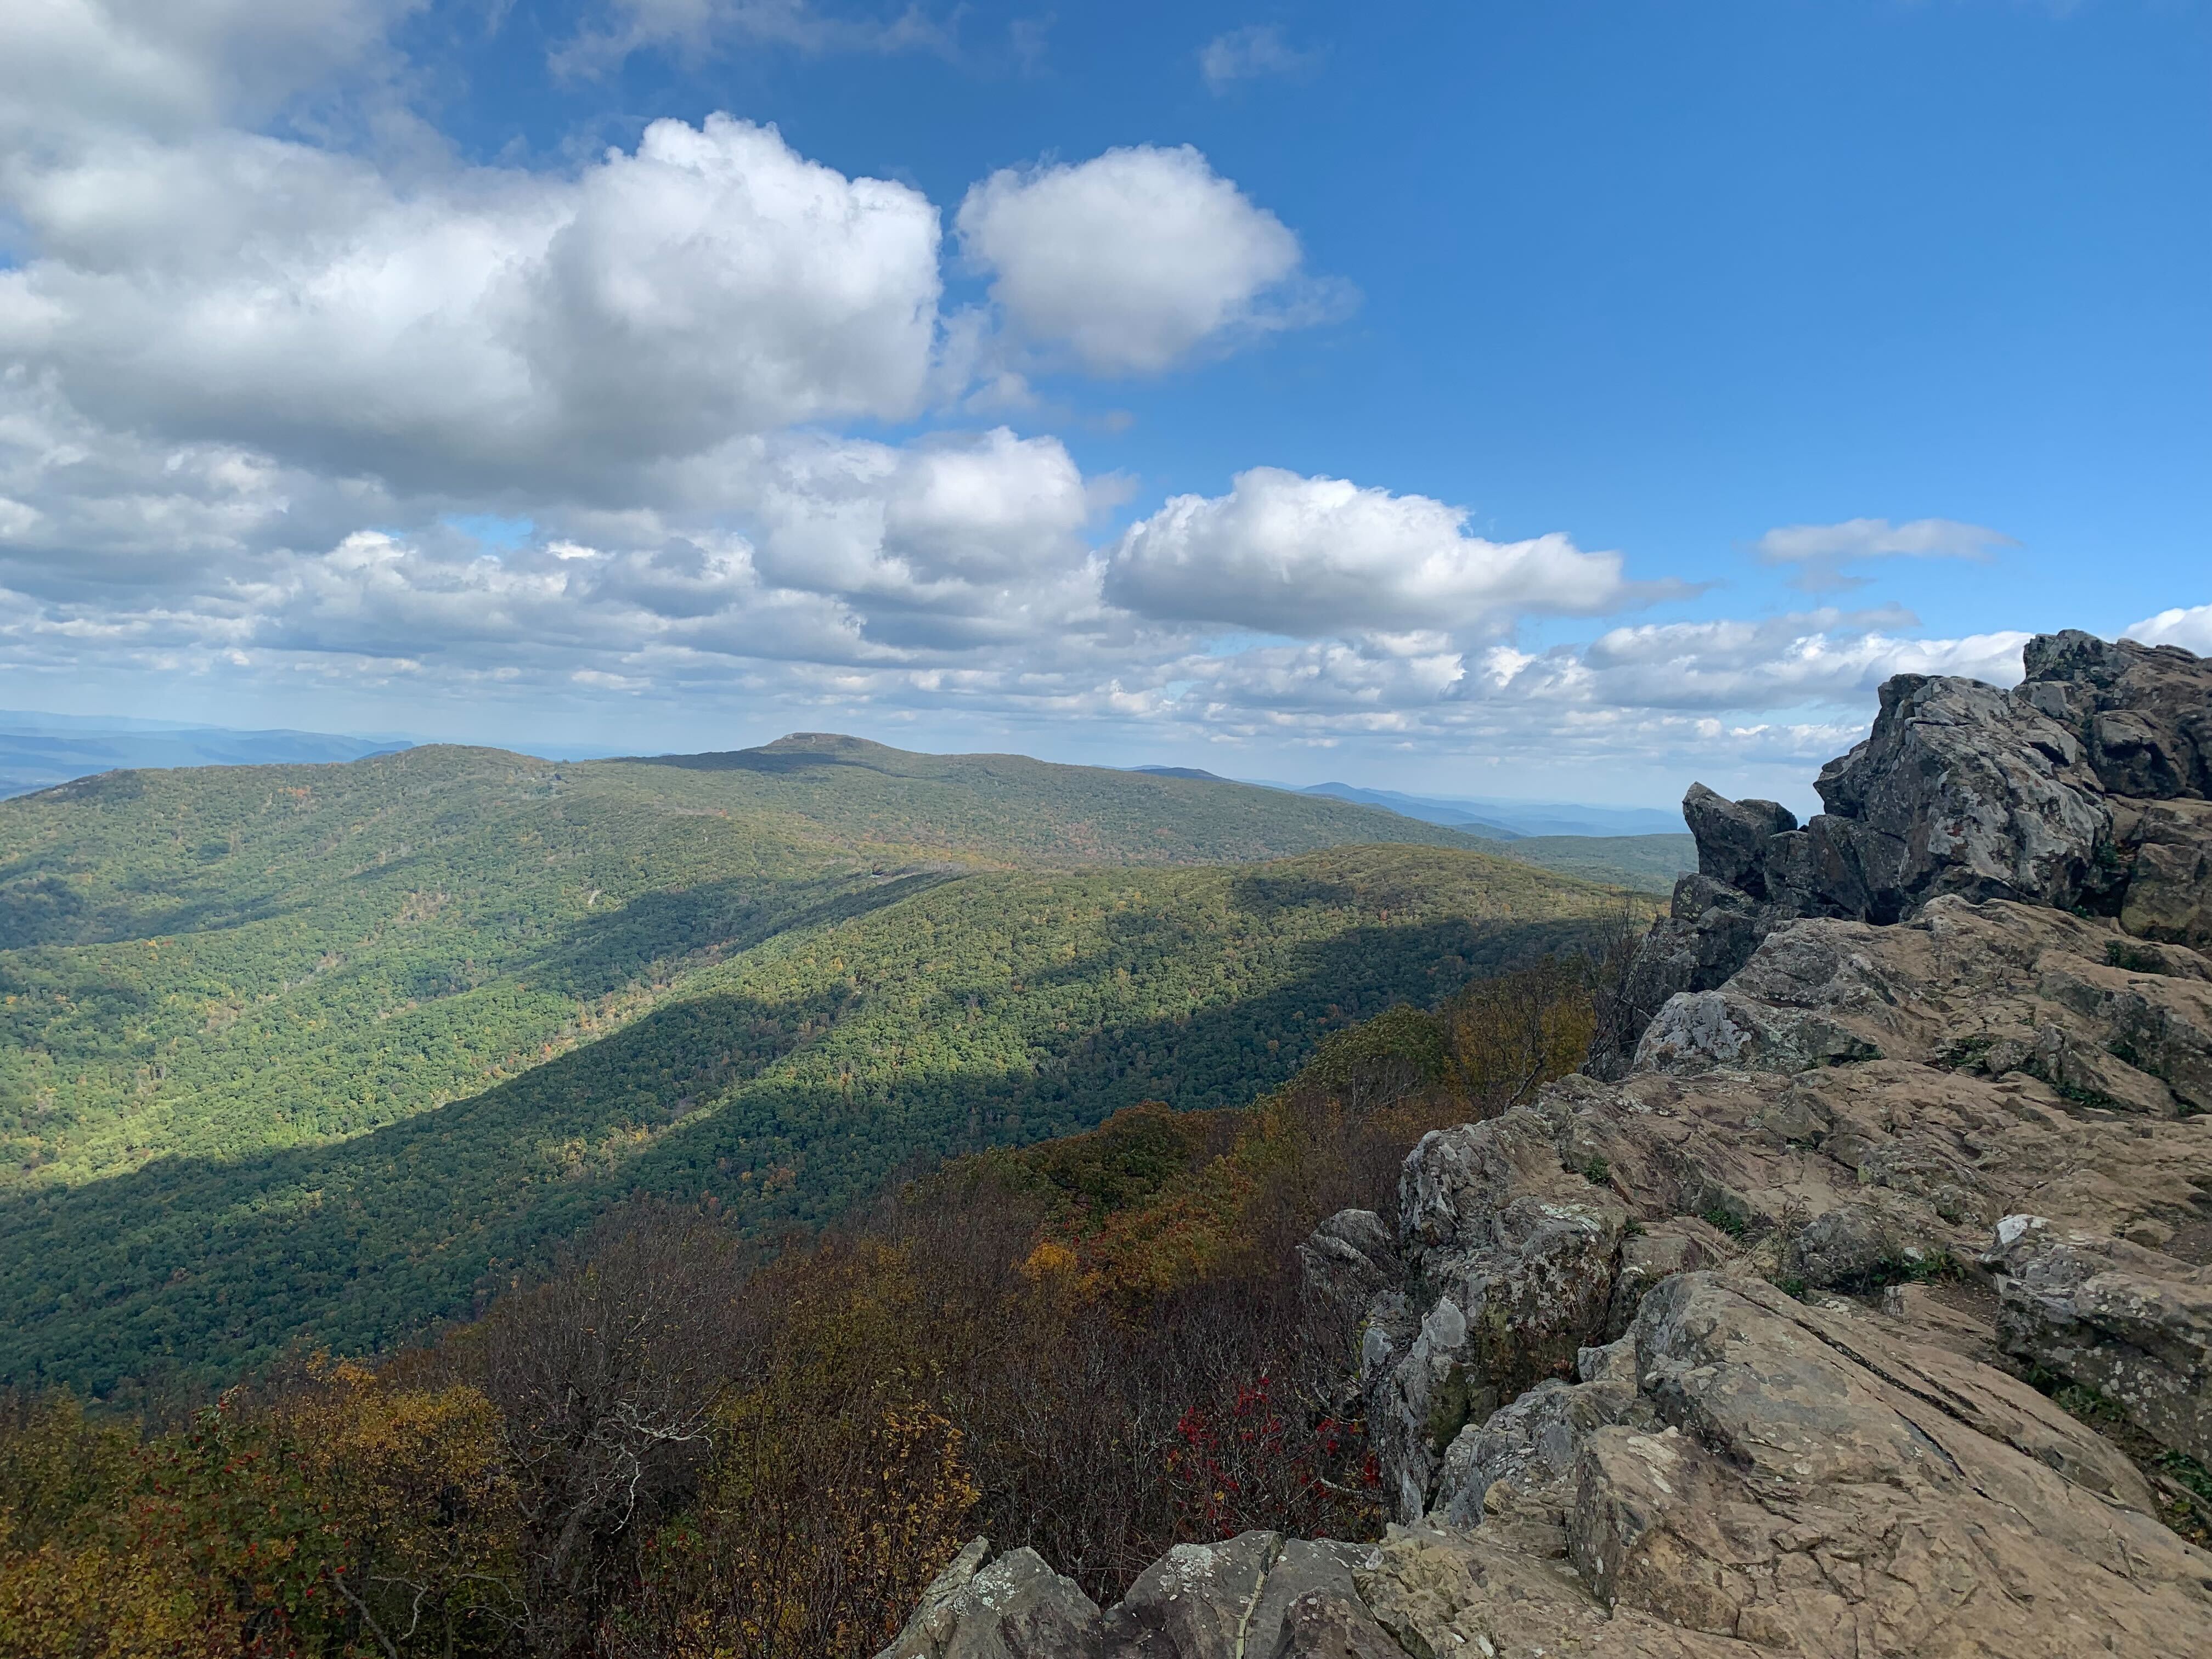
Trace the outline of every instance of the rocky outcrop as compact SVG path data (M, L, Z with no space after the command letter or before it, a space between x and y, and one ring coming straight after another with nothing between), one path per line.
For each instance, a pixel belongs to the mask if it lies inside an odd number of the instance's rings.
M1363 1603L1408 1655L1743 1656L1777 1652L1826 1656L2171 1655L2196 1650L2212 1631L2212 1560L2150 1516L2151 1494L2127 1460L2026 1385L1895 1333L1878 1314L1808 1308L1755 1278L1705 1272L1677 1276L1647 1297L1628 1337L1585 1362L1595 1380L1546 1390L1539 1406L1551 1443L1492 1480L1467 1523L1437 1512L1391 1533L1353 1577Z
M1333 1302L1361 1304L1401 1276L1402 1269L1389 1226L1371 1211L1351 1209L1331 1217L1297 1249L1306 1294Z
M2141 1656L2212 1652L2212 668L2186 653L2061 634L2033 643L2018 691L1905 676L1886 685L1873 735L1821 775L1826 813L1801 827L1778 805L1690 793L1701 864L1638 958L1631 991L1654 999L1635 1042L1500 1116L1427 1134L1402 1165L1395 1235L1368 1211L1334 1217L1300 1252L1315 1295L1367 1297L1357 1380L1393 1521L1379 1545L1311 1544L1258 1534L1158 1563L1121 1607L1089 1621L1015 1551L1003 1590L981 1568L917 1612L951 1633L896 1654L1499 1656ZM1060 1618L1046 1645L995 1647L1018 1601Z
M1394 1472L1398 1508L1410 1516L1423 1510L1445 1449L1465 1424L1481 1421L1543 1378L1569 1374L1577 1352L1603 1327L1630 1211L1620 1196L1562 1164L1550 1126L1534 1114L1514 1113L1492 1121L1430 1133L1408 1157L1401 1184L1401 1237L1425 1303L1415 1324L1391 1300L1370 1322L1364 1347L1370 1435L1386 1468Z
M1403 1659L1401 1651L1367 1611L1354 1584L1353 1571L1372 1554L1369 1546L1255 1532L1216 1544L1179 1545L1140 1574L1121 1604L1104 1614L1068 1581L1054 1577L1031 1550L1014 1550L988 1566L988 1540L974 1540L932 1584L902 1635L878 1659Z
M2084 1291L2064 1319L2052 1310L2056 1270L2043 1274L2044 1339L2031 1346L2021 1314L1998 1328L1996 1295L1970 1284L2020 1256L1984 1259L2001 1218L2031 1212L2112 1242L2142 1267L2160 1249L2212 1256L2212 962L2172 946L2143 957L2115 924L2009 902L1942 898L1906 925L1799 921L1771 935L1720 990L1676 997L1644 1036L1633 1075L1619 1085L1572 1078L1502 1118L1431 1134L1408 1157L1401 1184L1401 1237L1419 1292L1377 1298L1364 1351L1369 1422L1407 1523L1438 1509L1462 1516L1479 1498L1459 1467L1492 1469L1523 1417L1559 1409L1539 1385L1568 1376L1631 1324L1656 1286L1696 1269L1731 1267L1804 1290L1863 1295L1921 1278L1958 1282L1958 1299L1976 1303L1987 1352L2012 1352L2056 1370L2057 1334L2091 1317ZM2179 1257L2165 1259L2166 1328L2156 1342L2137 1332L2126 1360L2063 1373L2148 1401L2203 1398L2205 1354L2179 1329L2205 1297ZM2172 1433L2174 1406L2160 1407L2162 1443L2193 1447ZM1490 1443L1459 1443L1467 1425Z
M964 1547L932 1583L900 1635L878 1659L1027 1659L1045 1655L1088 1659L1103 1652L1101 1611L1073 1582L1054 1572L1033 1549L1018 1549L990 1560L988 1540L978 1538Z
M2130 1242L2090 1232L2067 1233L2040 1217L2014 1215L1998 1223L1994 1248L1984 1260L2002 1273L1997 1330L2005 1350L2046 1370L2094 1389L2158 1442L2212 1465L2212 1273Z
M1820 918L1894 924L1943 896L2016 902L2121 917L2134 935L2192 945L2212 942L2212 665L2183 650L2065 633L2036 639L2026 650L2027 679L2009 693L1967 679L1904 675L1885 684L1869 738L1824 769L1814 786L1826 810L1802 826L1771 801L1731 802L1694 785L1683 807L1698 848L1699 872L1678 884L1669 916L1653 930L1630 970L1615 1041L1591 1061L1595 1075L1626 1076L1641 1028L1674 994L1713 990L1743 966L1765 935L1793 921Z

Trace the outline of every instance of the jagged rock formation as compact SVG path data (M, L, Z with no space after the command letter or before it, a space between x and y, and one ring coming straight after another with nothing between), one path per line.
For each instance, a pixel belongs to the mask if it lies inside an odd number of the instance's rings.
M2212 941L2212 667L2177 647L2149 647L2071 632L2037 638L2026 649L2027 679L2009 694L1967 679L1902 675L1885 684L1869 738L1823 769L1814 786L1827 810L1801 828L1786 810L1769 801L1730 802L1698 786L1686 797L1684 813L1698 845L1699 872L1678 883L1670 910L1638 953L1626 994L1637 1017L1625 1023L1615 1047L1592 1062L1598 1076L1626 1076L1638 1030L1676 993L1713 990L1741 969L1767 933L1795 919L1830 918L1889 924L1911 917L1938 896L2008 900L2117 917L2134 936L2200 946Z
M1288 1653L1401 1658L1359 1603L1352 1571L1370 1553L1368 1547L1335 1541L1290 1540L1273 1532L1255 1532L1215 1545L1178 1545L1140 1575L1121 1603L1105 1614L1071 1581L1055 1575L1032 1550L1016 1549L985 1567L988 1540L975 1540L934 1582L905 1629L880 1659L1026 1659L1048 1655L1084 1659L1233 1659Z
M1632 1047L1496 1119L1429 1133L1405 1160L1396 1239L1366 1212L1333 1218L1301 1253L1319 1293L1370 1294L1358 1376L1395 1522L1380 1546L1302 1544L1260 1534L1164 1559L1118 1609L1103 1614L1024 1551L986 1569L963 1555L894 1656L2166 1656L2212 1651L2212 1556L2182 1535L2212 1517L2191 1481L2212 1458L2212 667L2184 653L2063 635L2035 641L2020 690L1905 676L1886 685L1873 736L1821 774L1827 812L1800 829L1780 807L1691 792L1701 862L1636 966L1640 986L1662 996ZM2064 1389L2112 1430L2101 1435L2046 1395Z

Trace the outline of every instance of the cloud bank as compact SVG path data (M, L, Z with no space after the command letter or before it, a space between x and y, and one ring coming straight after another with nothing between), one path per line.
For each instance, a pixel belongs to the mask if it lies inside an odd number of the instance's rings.
M1650 597L1625 581L1618 554L1581 552L1562 534L1503 544L1466 534L1466 513L1430 498L1262 467L1240 474L1225 496L1179 495L1126 532L1109 556L1108 592L1115 601L1158 619L1230 626L1306 638L1348 633L1497 632L1529 614L1602 615Z
M264 696L320 686L356 699L361 726L405 724L368 709L507 708L510 732L544 713L638 698L815 726L927 715L1048 726L1091 719L1152 742L1365 743L1554 765L1638 758L1803 766L1849 740L1879 679L1899 669L2016 678L2021 635L1925 641L1901 611L1815 609L1748 621L1648 620L1641 613L1696 591L1552 526L1502 540L1476 532L1466 507L1361 480L1261 465L1164 501L1138 481L1089 474L1062 436L975 419L979 398L1021 407L1028 377L1169 377L1344 313L1352 296L1309 267L1297 232L1194 148L1139 145L992 172L945 213L911 184L847 175L735 115L653 121L631 142L553 168L465 164L412 113L392 34L416 0L40 0L0 14L0 202L15 263L0 269L0 672L27 703L41 684L204 683ZM582 76L643 49L704 52L735 38L806 51L909 49L935 40L921 10L840 17L785 0L623 0L556 50ZM1950 520L1863 520L1771 530L1755 551L1811 588L1847 586L1869 559L1984 556L2006 538ZM1217 86L1304 66L1276 33L1255 27L1214 40L1200 62ZM2139 623L2142 636L2212 645L2212 607Z
M2124 634L2146 644L2167 644L2179 646L2201 655L2212 655L2212 603L2191 607L2170 609L2132 624Z

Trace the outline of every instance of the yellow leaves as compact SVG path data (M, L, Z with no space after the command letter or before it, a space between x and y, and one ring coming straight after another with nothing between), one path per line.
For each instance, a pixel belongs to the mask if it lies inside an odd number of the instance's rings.
M275 1400L258 1404L235 1391L185 1431L142 1441L134 1434L87 1424L74 1401L54 1396L0 1422L0 1653L34 1659L195 1659L235 1653L245 1627L271 1653L368 1654L347 1632L378 1615L441 1651L484 1626L477 1609L501 1601L515 1553L515 1518L495 1408L470 1387L408 1387L358 1364L317 1356Z
M0 1652L40 1659L186 1659L186 1656L219 1654L225 1645L202 1586L180 1570L182 1564L143 1549L118 1549L100 1542L67 1547L52 1540L34 1552L16 1554L0 1543Z
M755 1281L772 1316L759 1341L757 1369L716 1415L713 1462L695 1510L657 1537L635 1604L615 1621L617 1652L659 1659L805 1659L873 1654L896 1632L916 1597L962 1540L962 1524L980 1497L958 1431L936 1399L932 1352L939 1331L906 1249L872 1241L792 1253Z
M89 1424L74 1398L60 1394L27 1405L0 1429L0 1653L80 1659L149 1659L216 1652L208 1593L178 1553L131 1531L127 1508L137 1475L137 1438L122 1429Z
M1073 1273L1078 1267L1079 1259L1074 1249L1054 1240L1048 1238L1039 1240L1020 1267L1021 1273L1032 1283L1064 1278Z

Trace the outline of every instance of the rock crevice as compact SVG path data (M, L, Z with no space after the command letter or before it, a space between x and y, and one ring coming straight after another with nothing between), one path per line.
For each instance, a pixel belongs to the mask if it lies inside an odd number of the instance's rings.
M1379 1544L1316 1543L1263 1534L1170 1552L1106 1613L1026 1550L989 1562L980 1540L946 1570L886 1659L1511 1656L1900 1656L1939 1659L2212 1653L2212 666L2185 653L2063 633L2033 641L2019 689L1905 675L1887 684L1870 737L1820 774L1824 812L1802 826L1781 806L1692 789L1684 806L1700 856L1627 975L1637 1017L1586 1070L1496 1118L1430 1133L1404 1160L1395 1232L1367 1211L1333 1217L1300 1252L1314 1293L1365 1303L1358 1379L1393 1522Z

